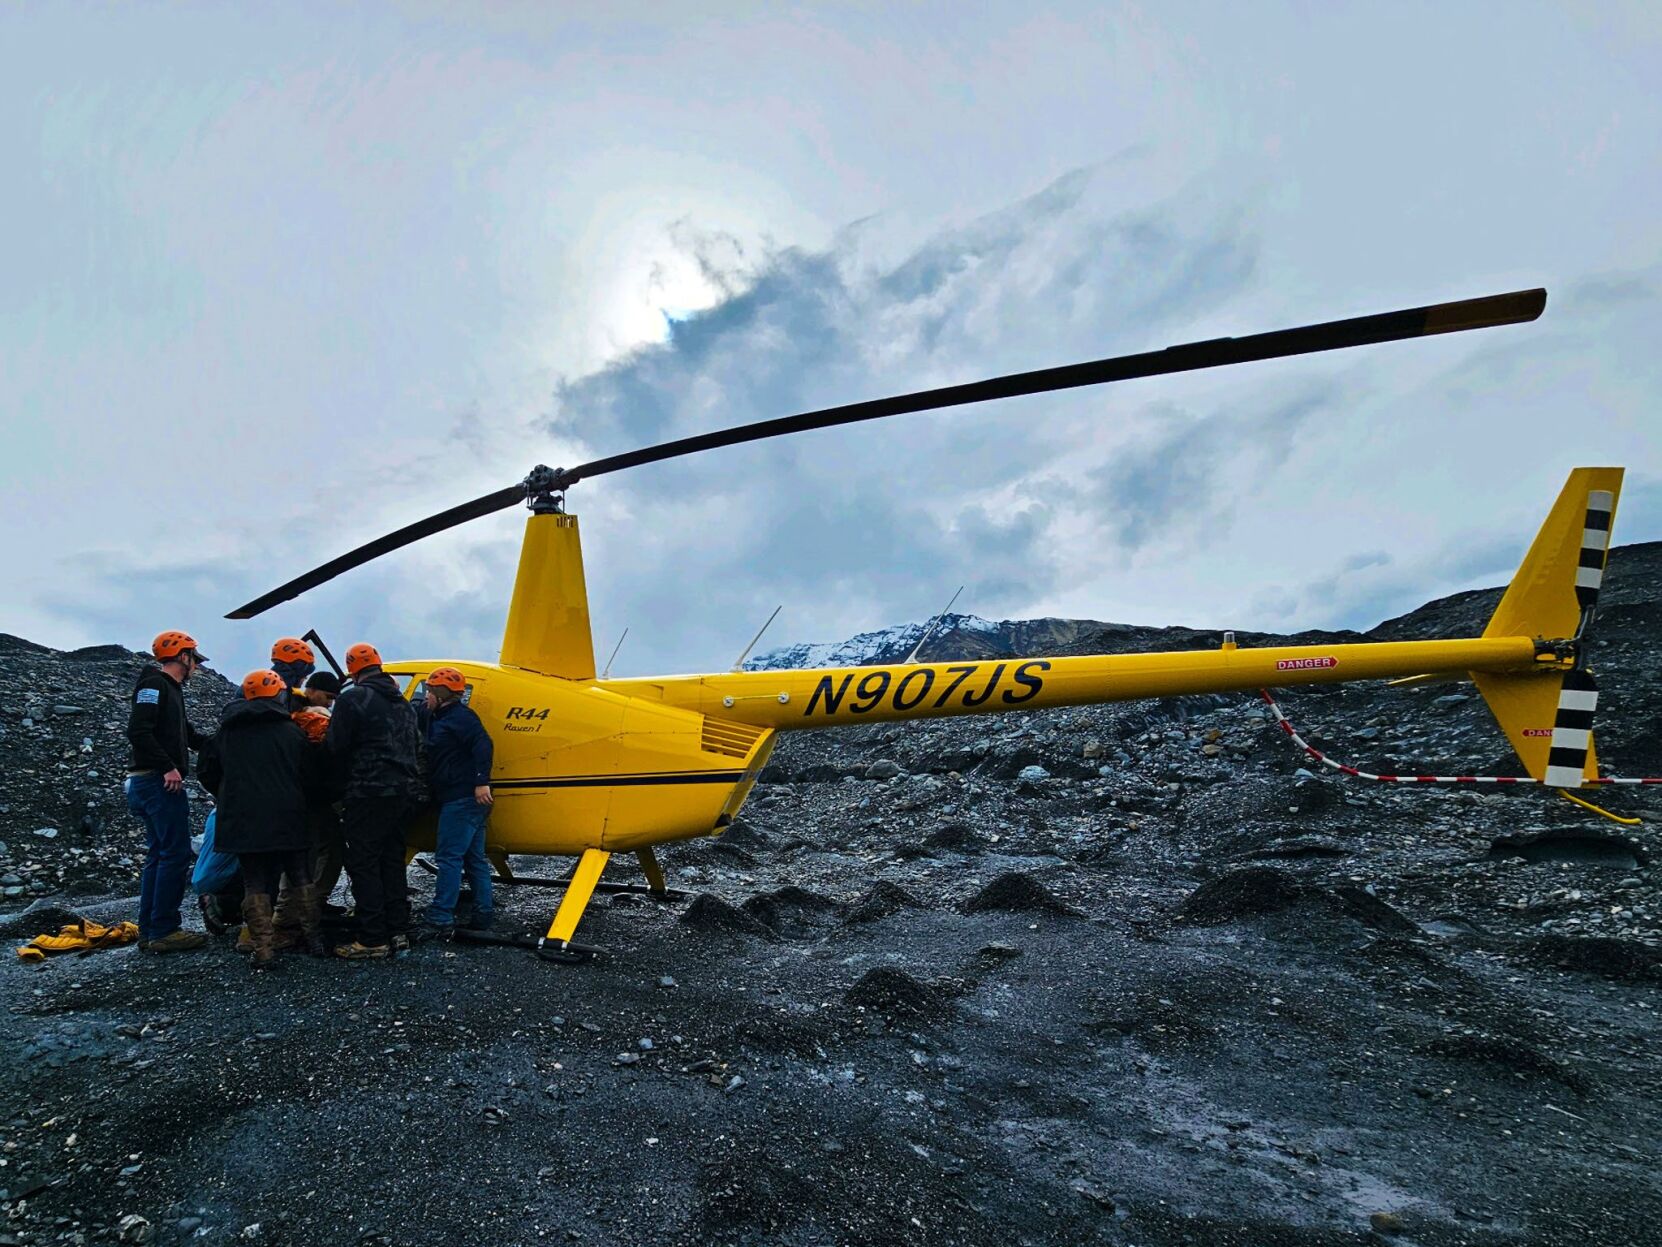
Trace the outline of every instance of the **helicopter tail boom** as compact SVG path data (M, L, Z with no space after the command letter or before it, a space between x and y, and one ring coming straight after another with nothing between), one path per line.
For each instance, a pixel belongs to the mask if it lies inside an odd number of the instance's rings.
M661 678L648 681L661 701L721 719L781 730L806 730L863 723L1005 712L1168 696L1254 690L1263 687L1397 677L1430 670L1528 671L1538 662L1536 642L1526 637L1493 637L1456 640L1259 648L1225 648L1157 653L1031 658L845 668L764 671ZM606 687L627 694L633 681L612 681Z
M1473 678L1530 773L1568 787L1575 773L1595 774L1589 722L1596 691L1581 663L1581 640L1592 619L1622 474L1619 468L1582 468L1571 476L1481 638L1240 649L1230 639L1219 649L1158 653L1049 657L822 669L737 672L608 683L618 693L649 684L651 697L713 718L784 731L836 726L1357 680L1417 678L1426 673Z

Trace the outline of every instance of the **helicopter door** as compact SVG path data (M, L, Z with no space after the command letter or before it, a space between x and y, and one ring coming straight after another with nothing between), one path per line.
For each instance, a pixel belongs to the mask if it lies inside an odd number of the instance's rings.
M318 633L314 628L302 635L302 640L316 647L340 680L344 682L347 678L346 674Z

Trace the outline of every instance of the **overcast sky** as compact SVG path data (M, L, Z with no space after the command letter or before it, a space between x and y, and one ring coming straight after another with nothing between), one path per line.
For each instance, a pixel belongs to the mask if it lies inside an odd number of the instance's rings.
M1617 462L1630 468L1616 540L1662 539L1662 10L1653 4L1031 4L642 6L434 5L150 5L12 4L0 11L0 413L0 522L9 558L0 629L60 647L148 638L184 626L232 676L262 661L271 638L315 626L338 647L369 638L390 655L495 658L523 519L509 511L389 558L247 624L219 618L247 598L379 533L551 465L814 406L1212 337L1544 284L1549 308L1536 324L893 420L637 470L578 486L598 651L631 628L616 674L725 668L776 603L786 607L765 644L827 639L933 613L962 582L959 609L998 619L1053 615L1238 628L1365 627L1438 594L1506 578L1571 466Z

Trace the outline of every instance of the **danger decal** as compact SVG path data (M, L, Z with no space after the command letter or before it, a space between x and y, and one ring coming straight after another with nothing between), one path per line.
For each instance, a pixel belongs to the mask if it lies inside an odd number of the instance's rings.
M1278 660L1276 664L1277 670L1306 670L1334 668L1339 665L1337 658L1329 656Z
M1553 734L1553 728L1527 728L1522 730L1522 736L1527 737L1551 737Z

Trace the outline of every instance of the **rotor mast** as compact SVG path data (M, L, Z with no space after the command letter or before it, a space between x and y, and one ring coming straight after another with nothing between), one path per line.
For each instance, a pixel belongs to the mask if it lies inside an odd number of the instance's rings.
M507 666L573 680L594 680L596 667L577 516L564 512L564 496L559 487L560 472L538 465L524 481L530 510L503 638L500 661Z

